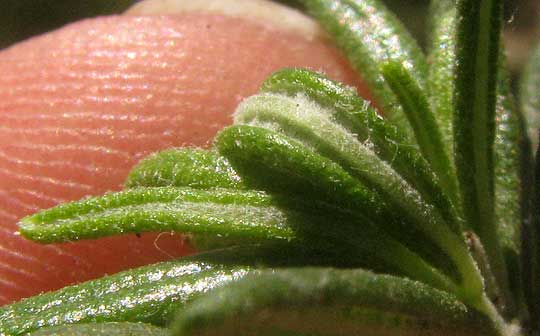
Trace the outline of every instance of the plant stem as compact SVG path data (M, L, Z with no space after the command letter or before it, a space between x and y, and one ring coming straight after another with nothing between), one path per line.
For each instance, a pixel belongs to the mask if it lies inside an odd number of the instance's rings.
M483 313L490 319L493 324L495 330L497 330L498 334L502 336L519 336L523 335L520 327L507 323L499 313L494 304L489 299L485 293L479 302L475 305L473 305L477 310Z

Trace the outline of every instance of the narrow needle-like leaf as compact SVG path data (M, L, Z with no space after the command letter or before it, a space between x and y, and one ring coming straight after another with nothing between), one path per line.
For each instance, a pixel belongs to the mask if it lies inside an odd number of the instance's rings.
M106 323L85 323L76 325L62 326L58 326L46 328L42 328L37 331L27 334L30 336L164 336L168 335L168 329L158 327L143 323L121 322L110 322Z
M439 214L430 207L425 204L420 195L370 149L369 144L365 145L357 140L354 136L328 117L329 113L320 106L302 96L292 98L281 95L264 94L251 97L238 107L235 119L236 123L250 124L279 131L299 141L319 154L335 162L351 175L375 190L397 209L402 209L405 216L409 216L413 222L427 223L436 222L441 226L447 225L452 228L454 232L459 233L459 228L455 222L445 223ZM436 235L436 228L425 229Z
M258 127L239 125L226 128L216 137L216 145L222 155L226 156L233 166L243 178L246 184L269 191L271 193L286 193L302 197L308 202L313 203L317 200L331 204L342 210L355 209L360 213L364 212L374 218L383 214L393 217L390 213L384 212L388 208L384 201L375 193L353 178L336 163L314 152L297 141L278 133Z
M377 103L381 107L389 121L398 126L401 131L408 135L409 140L414 144L414 138L402 109L396 97L385 81L380 71L380 65L390 60L402 63L421 87L424 87L427 76L427 65L424 55L414 40L395 16L378 0L338 0L334 1L314 0L301 0L309 14L315 17L342 50L370 87Z
M396 220L396 216L421 220L418 229L434 242L453 260L460 271L461 280L468 285L452 290L459 293L464 299L473 301L481 296L482 284L472 260L461 237L453 232L442 222L427 221L416 207L421 205L415 203L414 195L409 199L398 201L399 195L395 195L394 213L380 200L379 196L350 175L336 162L317 153L310 148L329 146L317 136L312 137L321 146L305 141L309 145L271 131L260 128L245 126L228 127L216 138L219 151L228 158L238 172L248 181L263 189L280 192L291 192L309 199L320 199L333 205L337 208L350 212L359 217L362 231L370 228L368 224L372 221L384 230L386 224ZM400 266L401 258L396 258L399 268L413 278L430 273L424 270L415 275L404 267L405 263ZM387 246L380 243L381 248L372 252L377 254L392 247L393 243ZM390 254L385 254L381 258L395 266ZM364 243L372 243L370 239L379 240L375 231L372 238L366 238ZM306 130L299 127L294 131L301 136ZM272 104L272 111L279 111L279 104ZM367 184L374 184L378 178L373 177L373 181L364 179ZM389 178L388 186L397 183L396 179ZM396 192L405 185L398 183L398 187L391 189ZM344 154L340 161L346 162L348 156ZM376 166L382 170L377 173L384 174L385 169L381 166ZM337 152L331 149L331 144L327 149L333 152L334 159ZM374 160L366 156L367 165ZM403 202L412 202L403 208ZM361 165L354 168L362 171ZM429 208L422 208L432 214ZM294 123L289 123L290 127L294 128ZM339 138L340 133L332 133ZM344 147L348 147L347 143L343 142ZM321 126L321 130L329 128ZM294 101L291 106L297 106ZM424 243L417 241L417 245ZM408 231L404 226L403 231ZM440 286L440 280L436 286Z
M454 205L458 205L455 199L453 205L447 196L446 191L442 189L436 176L425 159L417 148L408 144L403 134L399 132L397 128L386 121L365 101L358 97L354 90L331 80L320 74L301 69L285 69L275 73L266 80L261 87L261 91L284 94L293 97L303 94L325 108L322 110L330 113L329 118L349 131L361 142L367 145L383 160L388 164L419 192L426 201L436 206L446 220L450 222L456 222L458 216Z
M524 127L523 118L515 107L509 88L508 77L504 70L504 56L501 50L501 70L498 75L496 110L494 150L495 217L498 234L500 238L510 277L510 285L516 299L522 296L520 286L520 271L518 267L519 241L519 229L522 219L522 210L521 205L523 200L521 186L523 175L526 170L524 162L530 162L530 155L524 147L528 147ZM455 50L457 33L455 4L449 0L438 0L433 2L432 11L432 43L430 53L430 92L433 105L437 110L436 114L447 139L452 132L452 124L454 105L452 99L452 93L454 89L453 79L456 65L456 54ZM497 300L500 306L512 306L513 302L503 302L510 297L501 297L499 292ZM447 146L453 151L452 140L447 140Z
M453 166L446 150L439 126L430 106L430 104L426 95L410 75L409 71L400 63L394 61L390 61L382 65L381 70L386 81L396 95L405 113L414 132L417 143L423 155L430 164L431 167L438 177L441 185L447 192L450 198L456 203L458 196L458 191L457 182Z
M215 151L196 148L175 148L156 153L144 159L132 169L126 181L126 188L143 187L160 187L164 186L187 187L202 189L218 188L241 189L247 188L226 159ZM226 237L222 235L199 233L195 235L188 235L191 244L198 250L206 250L235 245L239 243L238 239Z
M370 148L356 140L354 136L328 118L328 113L321 107L303 97L292 98L280 95L266 94L249 98L240 105L236 113L235 122L246 123L277 130L299 141L319 154L335 162L351 175L371 188L381 195L396 211L401 210L402 216L410 220L409 225L416 226L418 230L435 242L446 254L452 258L458 267L463 266L461 270L464 277L470 276L468 285L472 285L473 273L475 269L467 253L465 244L462 240L459 226L454 222L447 223L433 207L425 203L421 196L385 163L376 156ZM389 222L389 218L385 218L385 222Z
M304 268L300 269L287 269L261 273L255 276L248 275L242 280L224 287L197 300L180 311L171 333L175 336L200 335L252 335L256 334L273 335L390 335L470 335L472 330L476 335L498 335L489 320L464 305L455 297L417 282L385 275L377 275L361 270L346 270Z
M540 154L538 148L540 118L540 47L536 47L526 68L521 86L521 102L522 108L526 115L531 136L533 142L535 147L536 157L535 156L536 165L534 171L534 182L532 188L527 186L525 190L532 195L532 216L524 224L522 236L523 238L523 253L522 258L524 282L524 289L526 296L526 300L529 307L531 326L533 330L540 330L540 288L538 285L540 282Z
M10 305L0 307L0 335L9 336L22 335L43 327L94 322L116 322L120 321L149 323L163 327L170 321L174 311L194 298L228 282L238 280L250 272L256 272L255 267L296 267L305 265L324 266L333 265L356 266L346 263L352 260L343 255L337 255L330 253L321 254L307 247L279 244L274 246L253 246L229 249L205 253L179 260L159 263L130 270L32 297Z
M130 270L111 276L64 288L58 291L40 295L0 308L0 334L8 336L22 335L42 327L87 322L108 322L125 321L150 323L164 326L176 308L194 297L231 280L235 280L245 275L249 268L245 266L226 266L215 263L193 259L186 259L182 261L167 262Z
M220 156L214 151L195 148L179 148L161 151L146 158L132 169L126 181L126 187L130 188L137 187L159 187L170 186L200 188L200 189L213 188L245 189L239 177L224 157Z
M23 219L19 224L21 233L27 238L44 243L79 240L127 233L151 231L157 232L170 231L203 234L203 238L211 240L202 247L227 246L257 242L268 244L279 242L302 242L315 246L322 251L332 251L337 247L360 259L366 259L362 264L379 270L384 269L378 256L371 253L381 241L388 241L388 249L380 252L389 267L406 271L408 275L424 277L426 281L445 289L453 287L448 280L404 247L373 227L368 227L359 234L354 226L346 224L349 220L344 215L334 214L332 219L342 224L335 227L328 226L330 219L327 212L340 211L319 203L305 213L306 207L300 199L269 196L263 192L220 189L205 190L175 187L133 189L65 204ZM287 208L279 207L287 203ZM220 245L220 237L225 239Z
M465 219L477 234L485 248L491 268L499 282L501 290L506 302L511 302L509 295L507 270L500 244L495 219L494 190L494 154L493 147L495 135L495 114L500 52L500 37L502 22L503 0L460 0L457 7L458 23L456 58L455 104L454 131L456 167L460 184Z
M540 129L540 45L538 45L531 54L530 60L528 61L527 65L523 71L523 77L520 86L520 103L527 120L528 132L530 138L533 144L534 151L538 145L538 129Z
M430 42L428 59L429 61L429 79L427 87L430 100L434 113L435 117L440 128L442 137L446 151L450 157L454 157L453 123L454 105L453 101L454 87L455 62L456 58L455 52L457 32L456 31L456 14L455 1L451 0L434 0L431 2L430 15Z
M534 186L532 192L534 192L531 221L526 228L525 234L528 235L524 241L524 266L525 270L524 279L524 288L526 295L526 301L529 307L531 328L533 330L540 330L540 288L538 284L540 283L540 147L537 148L536 155Z
M168 187L160 188L139 188L65 204L22 219L19 224L21 233L27 238L46 243L100 237L125 233L135 233L149 231L170 231L219 234L232 237L271 240L290 240L295 236L290 224L300 220L301 215L293 212L286 214L274 206L275 200L261 192L224 189L203 190L190 188Z
M532 157L524 119L521 111L517 108L511 92L508 73L501 67L497 97L495 141L494 145L495 201L495 215L497 230L508 271L509 281L508 285L513 295L514 302L503 302L511 313L516 313L516 304L523 301L523 294L520 262L522 229L524 214L528 208L523 205L530 204L530 187L524 185L524 181L530 178L532 167ZM502 299L508 300L508 296Z
M524 76L521 83L521 96L520 102L522 111L524 111L527 121L531 144L536 154L534 160L536 163L530 166L535 166L531 175L525 175L524 192L524 197L529 197L530 203L524 203L524 206L530 205L529 213L523 223L522 232L522 248L521 259L523 282L523 289L529 310L532 330L540 330L540 290L538 286L540 281L540 164L538 146L540 119L540 97L537 92L540 92L540 46L537 46L531 56L532 56L524 71ZM521 162L525 164L526 160Z

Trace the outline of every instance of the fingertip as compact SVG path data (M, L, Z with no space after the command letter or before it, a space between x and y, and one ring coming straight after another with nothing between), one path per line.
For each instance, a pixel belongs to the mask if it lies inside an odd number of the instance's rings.
M362 89L361 81L338 51L324 42L310 40L292 33L241 19L213 14L188 13L174 16L130 17L107 17L83 21L12 47L0 53L0 194L0 291L0 304L127 268L179 256L191 252L181 236L165 234L132 235L79 243L44 246L29 242L15 234L17 219L41 209L63 202L120 188L130 168L147 154L169 147L191 145L207 147L217 131L231 122L231 113L241 100L257 91L264 78L274 71L284 67L304 67L324 71L332 78ZM31 216L21 219L22 228L33 220Z

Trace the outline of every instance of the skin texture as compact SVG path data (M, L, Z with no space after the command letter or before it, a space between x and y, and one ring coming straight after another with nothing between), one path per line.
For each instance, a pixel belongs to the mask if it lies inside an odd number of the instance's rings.
M16 235L16 222L21 217L62 202L120 189L130 167L149 153L173 146L208 146L217 131L231 122L231 112L242 99L256 92L263 79L278 68L298 66L324 71L332 78L360 88L362 83L335 48L318 40L312 40L263 24L215 14L187 13L173 16L129 17L108 17L83 21L22 43L0 52L0 193L0 304L128 268L191 253L180 235L133 235L69 244L43 246L26 241Z

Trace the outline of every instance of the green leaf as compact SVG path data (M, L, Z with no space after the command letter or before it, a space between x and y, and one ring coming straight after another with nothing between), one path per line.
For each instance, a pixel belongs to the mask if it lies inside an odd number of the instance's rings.
M414 190L403 181L392 169L376 156L374 152L355 139L351 134L327 118L328 113L321 111L321 107L302 97L292 98L280 95L268 94L263 94L248 98L238 107L235 117L235 124L244 124L262 127L282 133L296 140L319 155L335 163L352 177L366 184L366 191L375 190L389 203L395 205L404 203L409 199L400 194L408 192L413 193L411 199L419 199ZM388 184L388 188L398 193L397 197L391 197L382 184ZM356 181L357 186L362 184Z
M516 106L510 87L509 75L504 68L500 70L496 114L496 136L494 144L495 200L495 216L498 235L508 270L508 284L513 296L514 302L506 302L510 311L515 310L516 303L523 302L523 295L520 263L522 228L524 215L527 211L524 205L530 203L529 187L524 186L525 181L529 179L532 163L529 139L528 139L524 117Z
M540 282L540 158L538 143L540 123L540 45L535 47L527 64L523 72L523 77L520 84L520 104L527 120L528 132L531 140L532 146L536 153L534 175L533 179L526 179L526 182L533 182L524 185L524 195L530 195L531 203L531 216L524 221L522 236L522 254L521 259L523 267L523 288L530 315L530 321L532 330L540 330L540 289L538 285Z
M370 107L368 103L357 96L354 90L331 80L320 74L301 69L285 69L275 73L266 80L261 87L261 91L284 94L294 98L301 93L323 107L322 111L330 113L328 117L354 135L361 142L368 146L383 160L389 165L420 193L425 200L437 207L444 219L449 222L459 222L456 209L450 201L439 184L437 178L417 148L408 144L402 134L393 126L380 117L374 109Z
M530 162L527 153L527 140L524 131L524 122L520 112L516 108L509 88L508 77L504 70L505 54L501 51L496 103L494 151L495 217L497 231L503 250L509 272L510 285L516 299L521 296L520 274L518 258L519 250L519 228L522 221L522 211L521 204L524 204L521 185L526 164L522 162ZM438 109L437 114L440 124L447 125L442 127L445 138L449 138L452 132L452 114L454 110L453 106L452 97L454 86L452 81L457 61L455 52L457 32L456 17L456 9L452 1L441 0L432 2L432 23L433 31L430 58L431 62L430 83L430 91L433 104ZM503 302L509 299L508 295L502 298L497 293L499 304L513 306L514 302ZM446 141L448 146L453 150L451 139ZM506 286L504 279L497 277L498 282L503 281L502 286Z
M226 159L220 156L214 151L206 150L195 148L176 148L162 151L154 154L144 159L132 169L126 181L126 188L143 187L159 187L170 186L200 188L200 189L215 188L245 189L240 178L229 164Z
M139 188L65 204L25 218L19 224L21 233L27 238L43 243L69 241L107 236L133 232L155 231L162 232L174 231L191 233L195 235L203 233L205 239L212 239L205 247L214 248L220 246L218 242L223 236L222 246L238 245L257 242L268 244L279 242L301 242L312 245L323 251L333 251L336 247L347 250L345 253L360 260L365 259L362 264L381 270L381 260L375 256L367 256L367 252L383 239L384 234L373 228L364 231L359 236L354 227L345 224L335 227L328 227L328 223L335 220L345 223L350 220L343 214L335 213L327 205L320 203L312 205L318 210L311 208L307 211L301 200L268 195L263 192L220 189L203 190L177 187L157 187L155 188ZM443 278L438 283L444 282L444 277L430 274L435 272L398 243L390 240L394 247L384 252L386 260L391 260L390 266L397 264L394 258L400 256L404 259L411 259L409 273L419 269L427 268L427 278ZM359 250L355 247L359 245L364 247ZM287 208L278 205L288 204ZM330 212L333 218L328 217Z
M364 211L374 218L390 214L384 212L388 207L379 196L353 178L337 164L326 158L319 155L296 141L275 132L257 127L240 125L226 128L216 137L216 145L221 154L227 158L249 186L276 194L284 193L302 197L309 203L317 200L337 205L338 210L356 209L360 212Z
M279 242L302 242L312 244L322 250L331 251L337 246L350 249L347 253L358 258L365 258L365 253L359 255L353 248L367 237L357 237L350 225L344 225L325 231L327 224L331 221L327 214L333 211L324 204L316 204L317 212L313 214L306 212L301 200L268 195L263 192L220 189L203 190L177 187L159 187L155 188L139 188L65 204L25 218L19 223L20 231L26 238L45 243L79 240L135 232L155 231L160 232L175 231L202 234L204 238L213 240L206 247L214 248L219 245L216 241L225 238L222 244L226 246L258 242L268 244ZM366 235L373 238L371 245L378 241L378 231ZM347 221L344 215L332 214L334 221L341 217L343 222ZM369 262L370 266L380 262L379 259ZM288 204L287 209L278 205Z
M435 113L435 117L440 128L443 141L446 152L452 157L454 156L453 123L454 106L453 102L456 53L455 49L456 45L457 32L456 27L456 15L455 1L447 0L435 0L431 2L430 15L430 27L429 66L429 79L427 87L431 104Z
M42 327L67 324L91 322L112 322L119 321L142 322L164 326L176 308L198 295L232 280L244 276L251 268L244 266L227 266L208 260L198 261L196 257L178 261L166 262L127 271L77 285L66 287L57 291L36 296L0 308L0 334L12 336L25 334Z
M329 112L305 97L300 96L293 98L281 95L267 94L249 97L236 109L235 124L245 124L262 127L280 132L298 141L318 154L336 163L353 178L357 179L357 184L365 184L368 189L380 195L394 210L401 209L401 214L422 225L449 225L455 232L459 232L458 223L446 223L438 213L427 207L416 190L409 185L387 164L378 157L370 148L369 143L365 145L359 141L349 132L328 118ZM432 227L425 231L434 231Z
M521 105L527 119L529 130L536 153L535 160L534 176L532 186L525 186L525 192L531 193L531 216L524 223L522 236L523 252L522 259L523 267L524 289L527 304L529 308L531 328L536 331L540 330L540 289L538 285L540 282L540 151L538 146L540 111L540 46L537 46L534 50L528 63L524 71L524 75L521 85Z
M536 150L538 143L538 129L540 129L540 49L540 45L534 49L526 66L523 72L523 77L520 84L520 103L527 120L529 138L532 139L533 149Z
M540 330L540 288L538 284L540 283L540 147L537 147L535 160L534 185L531 189L533 193L532 200L531 214L530 222L525 221L523 247L523 256L524 290L530 315L529 320L531 325L530 328L535 331Z
M422 51L398 19L378 0L344 0L338 1L310 0L301 1L309 14L315 17L332 38L334 43L345 53L351 63L362 76L372 91L376 101L390 122L394 124L403 132L408 135L408 139L414 143L414 138L402 109L395 95L385 81L380 70L380 65L388 61L393 61L403 64L409 72L410 76L423 88L426 84L428 70L426 61Z
M361 270L346 270L302 268L278 270L250 276L212 292L180 310L172 327L174 336L193 335L293 335L432 335L436 334L453 335L469 335L473 332L478 335L498 335L485 317L471 310L451 295L413 281L385 275L378 275Z
M307 199L318 199L331 204L338 210L350 212L358 218L358 230L365 236L360 247L370 249L388 263L399 269L408 276L457 293L466 300L475 301L482 295L482 282L462 238L451 231L444 225L436 225L432 222L419 224L428 226L419 228L433 241L451 258L459 270L461 277L461 287L456 288L417 260L418 256L412 255L401 247L399 243L387 239L382 232L372 231L372 220L383 230L386 222L392 222L397 216L406 217L407 213L394 208L385 209L385 205L378 196L356 179L352 177L337 163L319 154L297 141L265 129L247 126L234 126L226 129L218 135L216 142L221 154L226 156L245 181L270 192L288 192ZM426 244L425 240L416 240L416 245ZM280 109L273 103L273 112ZM411 260L409 265L404 259ZM402 231L405 236L406 226ZM342 239L348 239L345 234ZM429 227L432 231L426 232Z
M280 241L289 242L302 242L316 246L321 250L330 251L338 247L351 256L363 261L362 265L367 265L372 268L387 271L392 268L405 269L411 277L416 272L445 289L451 286L445 278L408 250L373 227L363 230L360 235L345 214L320 202L309 205L298 199L280 196L269 196L263 192L222 189L211 189L205 190L176 187L157 187L153 188L139 188L65 204L25 218L19 224L21 233L27 238L44 243L79 240L133 232L158 231L177 231L203 235L203 239L211 240L202 247L212 248L219 247L222 239L221 246L226 246L258 242L269 244ZM389 249L380 252L388 262L386 267L380 267L381 260L371 252L382 241L388 241ZM335 227L328 227L328 222L337 221L342 224ZM402 262L409 259L409 263Z
M426 95L410 75L407 69L400 63L394 61L390 61L380 67L386 81L396 95L403 109L414 132L416 140L423 155L429 163L431 167L438 177L441 185L446 191L455 204L458 204L458 190L456 177L454 172L454 168L449 157L436 119L431 109L430 104Z
M143 160L132 169L126 181L126 188L145 187L160 187L165 186L188 187L200 189L218 188L239 189L246 189L240 178L226 159L214 151L197 148L175 148L162 151L149 156ZM209 233L199 233L195 235L188 235L190 244L200 251L226 247L248 242L249 238L244 242L237 238L231 238Z
M240 279L249 272L257 272L254 268L313 265L343 265L349 267L358 267L347 255L327 253L323 254L308 247L279 244L274 246L250 246L206 253L179 260L159 263L130 270L36 296L0 308L0 334L8 336L21 335L44 327L77 323L126 321L131 322L141 322L164 326L168 323L176 310L194 298L226 283Z
M169 187L141 188L107 194L101 197L85 199L56 207L22 219L19 224L21 233L29 239L47 243L100 237L131 232L136 233L150 231L176 231L180 232L221 234L226 236L267 240L289 240L294 238L294 232L288 223L300 220L301 216L296 213L286 214L274 206L275 200L261 192L224 189L202 190L190 188Z
M498 280L502 294L507 302L512 301L508 292L508 275L495 220L494 169L495 114L500 62L500 35L501 31L503 2L499 0L459 0L457 10L458 17L457 30L455 100L454 131L456 167L460 184L465 219L479 237L486 251L491 269Z
M164 336L168 335L168 330L166 329L142 323L118 322L111 322L107 323L89 323L65 326L58 326L39 329L40 330L27 334L31 336Z
M236 113L235 122L246 123L279 131L298 141L318 154L338 165L360 184L364 184L388 203L389 209L382 212L388 214L379 221L375 218L371 219L384 229L392 222L390 212L398 213L408 224L398 232L399 238L403 235L402 231L410 230L414 227L449 256L458 268L463 279L467 279L463 285L474 291L481 291L481 280L475 277L476 269L462 238L458 223L446 223L438 213L422 199L420 195L386 164L382 161L367 147L358 141L349 133L327 117L329 113L321 111L321 107L303 97L292 98L273 94L265 94L248 98L239 107ZM424 241L416 237L416 244ZM300 172L296 175L307 175ZM359 208L360 212L365 211Z

